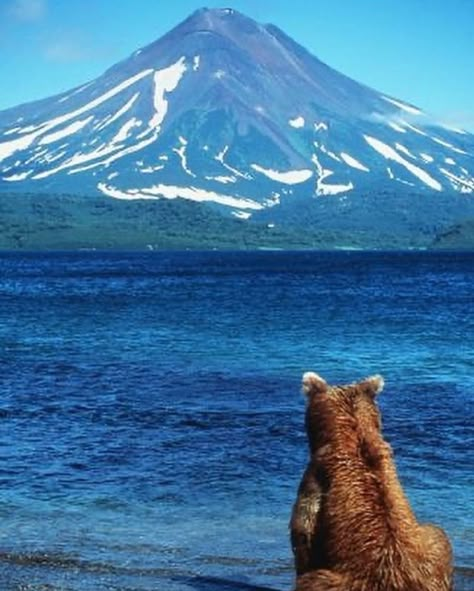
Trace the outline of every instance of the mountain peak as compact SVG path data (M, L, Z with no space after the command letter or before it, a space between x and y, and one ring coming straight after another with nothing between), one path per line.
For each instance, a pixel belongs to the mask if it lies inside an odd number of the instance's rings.
M183 34L209 32L214 32L222 35L231 37L253 33L261 33L265 28L252 19L232 8L202 8L197 10L170 32L173 34Z
M192 13L188 18L178 24L161 38L142 48L133 54L133 58L139 57L139 63L148 67L159 67L161 58L165 54L175 60L186 52L190 54L194 52L201 54L207 51L215 52L218 47L227 46L239 47L244 51L260 43L263 35L269 36L266 28L252 19L231 8L200 8ZM118 64L121 68L123 64Z
M211 18L224 18L235 17L237 16L247 18L241 13L232 8L225 8L227 7L219 8L210 8L204 7L197 10L191 15L191 19L195 13L200 15L204 14Z
M184 22L207 23L211 25L225 21L245 20L247 21L256 22L233 8L211 8L203 7L192 13Z

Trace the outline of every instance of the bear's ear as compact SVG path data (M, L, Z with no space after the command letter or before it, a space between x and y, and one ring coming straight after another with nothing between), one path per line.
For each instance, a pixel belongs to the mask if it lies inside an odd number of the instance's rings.
M327 390L328 385L324 379L317 374L313 372L307 372L303 374L302 383L302 392L308 396L312 394L321 393Z
M369 377L364 380L361 384L364 388L368 394L374 397L379 394L383 390L384 386L384 379L381 375L377 374Z

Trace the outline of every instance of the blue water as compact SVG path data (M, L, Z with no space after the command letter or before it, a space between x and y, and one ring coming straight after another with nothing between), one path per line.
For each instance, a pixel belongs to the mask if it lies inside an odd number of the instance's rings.
M287 524L298 483L308 457L303 425L304 403L299 384L302 372L311 369L333 382L350 382L373 373L383 373L387 383L380 397L386 436L394 448L400 476L419 519L441 524L451 537L458 567L474 567L473 455L474 254L389 253L218 253L130 253L0 254L0 589L4 591L29 589L208 591L260 587L289 590L293 579Z

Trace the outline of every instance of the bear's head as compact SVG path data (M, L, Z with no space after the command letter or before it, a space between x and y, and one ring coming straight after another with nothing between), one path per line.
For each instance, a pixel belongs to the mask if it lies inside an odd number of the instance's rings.
M374 434L380 434L381 428L381 417L376 401L376 396L383 390L384 380L379 374L367 378L360 382L346 385L330 385L316 373L308 372L303 375L303 391L307 397L306 426L310 447L312 454L326 445L334 443L336 437L339 441L343 437L346 445L350 447L364 447Z

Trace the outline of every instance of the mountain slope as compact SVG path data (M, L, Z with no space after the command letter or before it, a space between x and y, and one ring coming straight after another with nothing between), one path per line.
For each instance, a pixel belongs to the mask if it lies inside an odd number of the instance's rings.
M474 136L466 131L445 128L415 107L369 88L333 70L272 25L261 25L231 9L201 9L159 40L139 50L90 83L60 95L0 112L0 191L102 195L120 199L184 199L206 203L224 213L247 219L281 219L278 209L298 206L303 212L305 200L324 197L350 200L376 191L391 194L407 191L421 195L459 193L466 196L469 209L474 188Z

